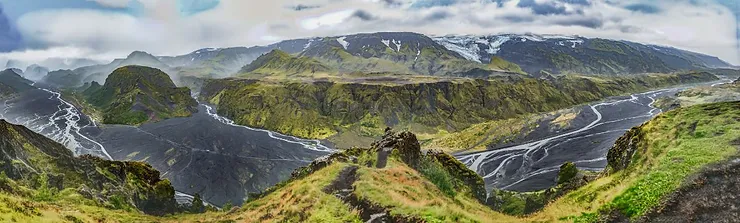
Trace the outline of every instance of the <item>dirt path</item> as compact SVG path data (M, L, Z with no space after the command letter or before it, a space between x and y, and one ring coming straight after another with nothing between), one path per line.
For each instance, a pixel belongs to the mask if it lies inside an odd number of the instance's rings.
M388 223L397 222L401 223L412 222L424 222L420 219L405 217L398 217L390 215L390 211L383 207L366 200L360 199L354 194L354 189L353 184L357 179L357 174L358 166L349 166L342 170L337 178L329 185L322 190L328 194L332 194L354 209L358 211L362 220L367 223Z

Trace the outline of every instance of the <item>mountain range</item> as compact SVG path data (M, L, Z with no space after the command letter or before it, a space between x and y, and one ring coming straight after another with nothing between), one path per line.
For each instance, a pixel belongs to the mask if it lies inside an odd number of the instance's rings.
M129 65L139 65L157 68L166 72L178 83L181 77L218 78L239 76L244 70L255 69L257 65L250 64L261 56L277 50L298 58L306 57L317 61L335 74L352 73L377 73L464 77L482 77L517 74L525 74L535 77L564 74L607 75L620 75L640 73L667 73L675 71L733 67L732 65L716 57L674 48L625 41L573 36L524 34L427 36L422 34L401 32L383 32L379 33L366 33L342 36L287 40L264 46L223 48L205 48L180 56L156 56L140 51L135 51L125 58L115 60L110 63L80 67L67 71L54 73L43 79L57 86L80 86L84 83L94 81L102 83L109 74L118 67ZM34 72L31 78L44 70L38 67L28 67Z
M343 36L290 40L261 47L242 48L204 49L186 55L175 57L159 57L172 66L182 65L172 62L176 57L180 61L191 61L185 64L208 64L215 60L245 65L261 55L276 49L298 56L310 57L336 68L340 71L386 72L407 73L430 75L462 75L471 70L483 68L492 62L495 57L515 64L531 75L538 76L544 73L556 74L567 73L590 74L605 74L609 75L643 73L662 73L683 70L732 67L732 65L716 57L675 48L624 41L574 36L525 34L447 36L430 37L414 33L368 33ZM232 70L237 70L238 65L234 65Z

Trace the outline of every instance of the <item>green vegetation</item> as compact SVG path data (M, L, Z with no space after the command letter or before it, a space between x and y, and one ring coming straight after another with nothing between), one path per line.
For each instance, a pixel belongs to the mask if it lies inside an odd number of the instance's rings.
M402 43L400 47L396 45L387 46L381 43L381 36L369 35L364 37L378 40L360 49L351 49L351 53L338 44L336 38L326 38L312 43L310 48L299 55L301 56L313 58L333 68L341 73L351 73L355 72L368 73L388 72L399 74L413 74L437 76L459 76L475 69L486 70L485 65L467 60L438 44L428 37L423 35L411 33L402 33L409 38L419 42L416 44Z
M86 102L90 104L101 113L103 123L110 124L138 125L148 122L152 122L174 117L187 117L196 111L197 102L190 96L190 90L186 88L177 88L167 74L157 69L139 66L126 66L116 69L106 80L106 84L102 86L94 82L82 92Z
M433 151L422 152L414 134L386 132L384 138L367 149L359 148L349 149L315 161L308 166L295 171L291 179L252 199L241 208L225 212L209 211L199 214L181 214L164 217L154 217L141 214L136 211L148 206L135 202L145 188L152 188L156 193L142 196L151 199L170 197L174 193L166 180L153 181L159 174L140 163L106 161L92 158L79 158L82 163L92 161L91 165L99 168L87 173L99 173L100 180L125 176L125 187L122 191L139 190L139 194L109 194L102 204L84 196L83 190L74 190L67 186L62 190L53 189L58 176L65 176L64 185L79 185L90 177L71 172L61 175L65 170L58 160L41 155L55 151L47 149L32 153L31 148L39 148L39 141L30 140L31 145L9 144L26 149L28 158L11 163L7 158L1 162L3 171L12 175L0 174L0 219L9 221L150 222L256 222L361 222L365 220L361 212L366 211L388 213L390 218L411 221L442 222L542 222L575 221L580 222L609 221L622 216L634 220L659 207L664 199L707 165L725 161L738 153L737 143L740 138L740 102L729 102L686 107L662 114L646 124L634 128L621 138L609 152L607 170L597 175L577 171L572 162L561 166L557 187L540 192L522 193L494 190L487 199L481 177L447 154ZM0 129L4 140L35 133L17 127ZM377 151L386 148L393 148L384 168L375 167L382 157ZM16 173L33 173L25 164L37 171L44 170L49 175L30 178L20 177ZM349 191L338 192L343 181L349 183ZM27 182L37 182L34 187L22 186ZM351 176L347 170L354 168L356 172ZM78 162L60 162L71 164Z
M612 52L622 54L626 54L622 47L628 47L627 45L622 43L616 44L615 45L614 41L610 41L602 39L594 39L590 41L589 40L588 47L592 49L601 51Z
M730 143L740 138L740 124L736 121L740 114L740 103L736 102L696 106L666 113L638 129L644 140L639 146L648 150L644 153L638 153L633 156L630 166L622 172L617 173L626 178L633 177L634 181L625 191L599 211L616 210L628 217L635 218L641 216L660 203L661 198L676 190L688 176L697 172L705 165L721 161L738 152L738 148ZM670 132L663 132L670 129L674 130Z
M567 162L561 166L558 174L558 178L557 180L558 184L562 184L567 182L573 179L578 174L578 170L573 162Z
M502 58L498 56L493 56L488 66L489 69L497 70L501 70L511 72L522 74L526 75L526 73L522 70L520 66L514 63L507 61Z
M296 57L284 52L280 50L273 50L271 52L261 56L251 63L243 67L240 72L242 77L255 78L262 78L267 77L272 78L281 77L312 76L318 73L327 73L332 71L331 68L314 59L307 57Z
M366 142L358 138L378 138L385 127L410 130L426 134L436 134L442 132L457 132L479 123L515 118L533 113L548 112L608 97L673 85L716 80L713 74L698 72L694 73L647 75L615 78L603 77L564 76L553 80L546 80L526 78L495 78L487 80L467 80L401 84L370 84L331 82L291 82L275 83L241 80L208 80L204 85L201 96L203 101L209 101L217 104L217 112L243 125L267 129L301 137ZM462 146L453 149L467 149ZM361 145L348 144L348 147ZM475 146L473 141L469 146Z
M0 170L3 174L0 178L0 192L8 196L18 196L24 202L33 201L33 206L43 206L48 203L53 204L72 202L82 205L95 206L129 211L142 212L154 215L162 215L177 212L179 207L174 199L174 190L168 180L159 179L159 173L150 166L142 163L110 161L87 155L79 157L75 157L70 150L57 143L23 127L10 124L0 120L0 144L4 145L0 149L4 155L0 157Z

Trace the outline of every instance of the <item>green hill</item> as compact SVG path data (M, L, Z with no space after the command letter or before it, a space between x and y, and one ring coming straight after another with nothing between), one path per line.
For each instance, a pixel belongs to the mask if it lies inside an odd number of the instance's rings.
M201 94L202 100L217 104L217 113L230 118L239 124L272 130L301 137L329 139L342 148L364 145L381 136L385 127L409 129L415 132L430 134L459 131L479 123L517 117L524 114L548 112L612 96L681 84L703 82L717 79L714 75L702 72L666 75L649 75L625 77L604 78L573 76L565 76L549 80L520 77L504 78L492 78L488 80L475 80L459 79L452 81L446 80L418 83L353 83L331 82L270 83L229 79L205 81Z
M83 92L86 101L102 111L103 123L110 124L121 124L134 125L176 117L187 117L196 111L197 102L191 97L189 88L177 88L167 74L158 69L139 66L126 66L117 69L107 77L105 85L93 84Z
M297 57L280 50L273 50L271 52L261 56L251 63L243 67L240 72L241 76L248 77L280 76L290 76L309 75L319 73L325 73L333 70L314 59L306 57Z
M87 155L76 158L69 149L22 126L9 124L4 120L0 120L0 194L0 222L13 221L30 222L39 217L50 213L43 210L47 203L56 203L60 205L85 205L102 207L114 210L139 211L154 215L163 215L177 212L180 208L173 198L175 192L168 180L159 178L159 172L145 163L110 161ZM68 219L76 219L74 212L60 213L55 214Z
M499 70L517 73L522 74L526 74L521 68L520 66L514 63L507 61L500 57L496 56L493 56L488 66L488 68L494 70Z

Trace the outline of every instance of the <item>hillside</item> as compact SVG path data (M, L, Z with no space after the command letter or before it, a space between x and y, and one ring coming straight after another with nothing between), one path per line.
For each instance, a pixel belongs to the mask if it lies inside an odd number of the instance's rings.
M200 77L233 77L243 67L262 55L277 49L292 55L313 58L340 73L385 73L446 76L484 77L501 75L500 70L517 73L523 72L536 77L551 74L619 75L641 73L662 73L680 71L730 67L731 65L716 57L669 47L643 44L625 41L560 35L515 34L448 36L427 36L422 34L405 32L380 32L376 33L363 33L341 36L287 40L264 46L201 49L185 55L157 58L181 75ZM489 63L501 61L495 58L499 58L508 63ZM521 67L521 72L514 67Z
M551 80L527 78L495 78L487 80L460 80L397 84L325 82L321 81L306 83L271 83L241 80L207 80L201 91L202 100L216 104L218 113L230 118L239 124L272 130L301 137L328 139L345 148L366 144L382 135L385 127L408 129L418 133L431 134L459 131L477 123L512 118L524 114L552 111L583 103L602 99L606 97L680 84L704 82L717 79L714 75L704 72L668 75L653 75L618 78L602 78L566 76Z
M49 73L49 69L45 67L35 64L34 64L27 67L23 74L24 77L30 80L36 80L34 81L42 80L44 76L45 76Z
M240 71L240 76L251 78L283 76L290 76L313 75L319 73L326 73L331 71L332 69L325 65L311 58L305 57L296 57L279 50L275 50L259 57L251 63L243 67Z
M34 88L31 86L33 82L24 78L13 70L11 69L6 69L0 73L0 90L1 94L5 96L11 94L22 92Z
M614 144L607 154L608 166L601 174L589 174L577 170L567 163L560 168L559 186L544 191L521 193L495 190L487 198L481 177L447 154L433 151L421 151L416 135L406 132L385 131L383 138L368 147L351 149L323 157L295 171L290 179L255 197L241 207L221 212L209 212L202 214L180 214L164 217L153 217L106 202L96 202L84 196L86 190L70 190L81 182L112 181L107 187L141 179L147 171L126 173L134 167L148 168L138 163L105 161L89 157L73 158L68 150L22 127L0 122L4 155L6 176L0 180L0 206L8 210L0 213L0 218L21 221L62 220L84 222L100 221L112 222L365 222L372 219L396 222L596 222L631 221L650 222L680 219L705 219L716 222L735 218L736 210L728 207L738 207L736 180L733 174L740 170L736 160L738 153L740 102L729 102L686 107L662 114L650 121L629 131ZM38 172L45 172L48 176L34 187L23 185ZM155 180L157 190L171 198L172 192L165 181ZM67 165L73 165L87 173L68 172ZM65 189L55 193L51 186L60 184ZM109 191L109 193L130 192L131 188ZM134 191L147 191L149 187L138 187ZM127 196L123 198L139 198L143 196ZM525 216L515 216L523 213L532 213Z
M565 74L569 73L615 75L641 73L661 73L684 70L690 70L712 68L724 68L732 66L716 57L668 47L649 45L625 41L573 36L525 34L503 34L499 35L485 35L479 36L471 35L457 36L453 35L434 37L434 40L470 60L480 62L490 61L496 56L521 66L524 71L532 75L537 76L549 73L558 74Z
M95 82L83 92L86 101L102 111L103 123L110 124L118 124L137 125L147 122L152 122L168 118L189 116L196 111L197 102L191 97L189 88L177 88L167 74L158 69L140 66L126 66L117 69L108 76L104 85L101 86Z
M125 58L121 59L116 59L107 64L101 64L79 67L72 70L58 70L49 72L41 81L59 88L76 88L81 86L86 83L93 82L104 83L109 74L121 67L133 65L151 67L159 69L167 72L172 69L168 66L160 61L152 55L142 51L134 51Z
M177 212L181 209L174 199L174 190L168 181L159 178L159 172L145 163L109 161L90 156L75 157L69 149L24 127L10 124L0 119L0 148L2 152L0 156L0 192L0 206L4 211L0 212L0 221L13 221L28 222L38 218L77 219L81 212L65 212L44 210L50 205L76 205L127 211L139 211L154 215L163 215ZM93 213L88 213L88 218L80 218L85 221L92 221ZM78 209L83 212L91 209Z

